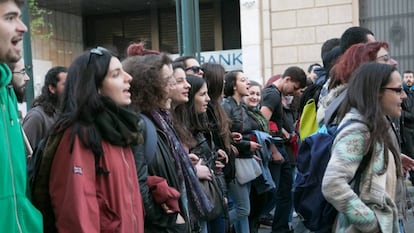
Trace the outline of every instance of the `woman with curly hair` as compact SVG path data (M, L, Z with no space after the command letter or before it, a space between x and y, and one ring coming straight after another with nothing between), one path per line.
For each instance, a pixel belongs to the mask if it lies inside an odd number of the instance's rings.
M173 127L171 113L170 114L171 103L170 92L176 88L176 81L173 75L172 62L168 55L164 53L156 54L145 54L145 49L141 48L134 51L140 51L136 53L130 53L128 58L123 62L125 69L133 78L131 85L131 92L132 106L137 110L150 119L155 126L157 133L157 149L154 157L149 160L144 162L148 170L148 177L162 177L167 183L168 187L173 188L179 193L178 197L172 192L162 192L158 193L162 198L157 197L153 193L147 197L143 196L146 210L153 211L145 217L145 232L178 232L185 233L190 232L198 227L198 218L212 209L212 206L198 180L195 170L187 153L183 147ZM130 46L143 46L143 44L134 44Z

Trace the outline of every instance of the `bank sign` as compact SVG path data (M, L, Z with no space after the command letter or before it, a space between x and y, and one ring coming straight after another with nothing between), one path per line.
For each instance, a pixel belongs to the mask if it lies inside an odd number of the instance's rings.
M224 67L226 71L237 70L242 70L243 68L242 55L242 50L240 49L235 49L233 50L212 51L206 52L201 52L200 57L200 61L199 59L200 64L207 63L216 63L220 64ZM172 54L170 58L175 59L179 56L176 54Z

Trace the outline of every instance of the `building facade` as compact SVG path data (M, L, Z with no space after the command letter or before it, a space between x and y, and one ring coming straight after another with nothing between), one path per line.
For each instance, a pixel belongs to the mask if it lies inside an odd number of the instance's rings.
M328 39L340 36L347 27L360 25L371 29L378 40L384 40L390 43L392 55L398 60L403 69L408 69L412 61L414 45L408 40L414 32L412 23L414 12L414 3L410 0L396 0L392 1L382 0L199 0L201 50L204 54L201 61L220 62L229 69L241 67L249 78L263 83L273 75L282 73L289 66L296 65L306 70L309 65L316 62L321 63L320 52L322 43ZM121 9L117 9L115 2L109 2L108 10L98 4L105 2L94 1L94 10L86 9L82 4L76 7L62 4L53 4L54 0L38 0L41 6L50 10L51 14L45 15L45 20L53 26L53 34L48 40L36 35L32 36L32 52L34 61L35 89L40 85L46 69L57 64L69 66L72 60L86 49L98 45L106 46L118 51L119 55L123 58L125 49L132 41L145 41L148 48L164 51L174 54L178 54L177 19L174 1L148 1L147 7L142 5L128 8L128 4ZM83 0L68 0L70 5Z

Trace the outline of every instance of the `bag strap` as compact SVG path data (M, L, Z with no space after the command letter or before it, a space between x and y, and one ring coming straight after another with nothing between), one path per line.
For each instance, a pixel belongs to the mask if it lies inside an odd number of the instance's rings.
M156 129L153 123L148 117L143 114L140 115L143 120L145 126L144 145L144 155L147 162L150 162L153 158L154 157L157 145L157 134Z
M325 125L329 125L333 121L337 114L337 109L338 111L339 107L345 98L345 97L347 93L347 89L346 89L331 102L327 108L325 112L325 114L324 121Z
M334 134L334 137L336 137L344 128L353 123L358 122L364 124L366 124L361 120L353 118L350 119L344 123L339 127L336 130Z

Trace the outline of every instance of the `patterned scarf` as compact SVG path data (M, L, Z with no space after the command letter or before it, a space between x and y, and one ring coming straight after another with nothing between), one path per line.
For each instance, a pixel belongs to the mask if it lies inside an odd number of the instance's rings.
M269 125L266 119L262 114L258 108L259 107L252 107L254 108L248 107L247 108L247 113L257 122L259 126L259 130L265 132L269 133L270 129L269 130Z
M182 146L178 137L175 131L172 126L172 120L171 115L168 111L164 110L160 110L151 113L152 117L156 123L160 128L167 136L168 141L174 160L181 186L186 194L188 202L190 213L194 214L199 217L206 216L213 208L212 204L209 200L202 187L196 174L192 164L187 154Z

